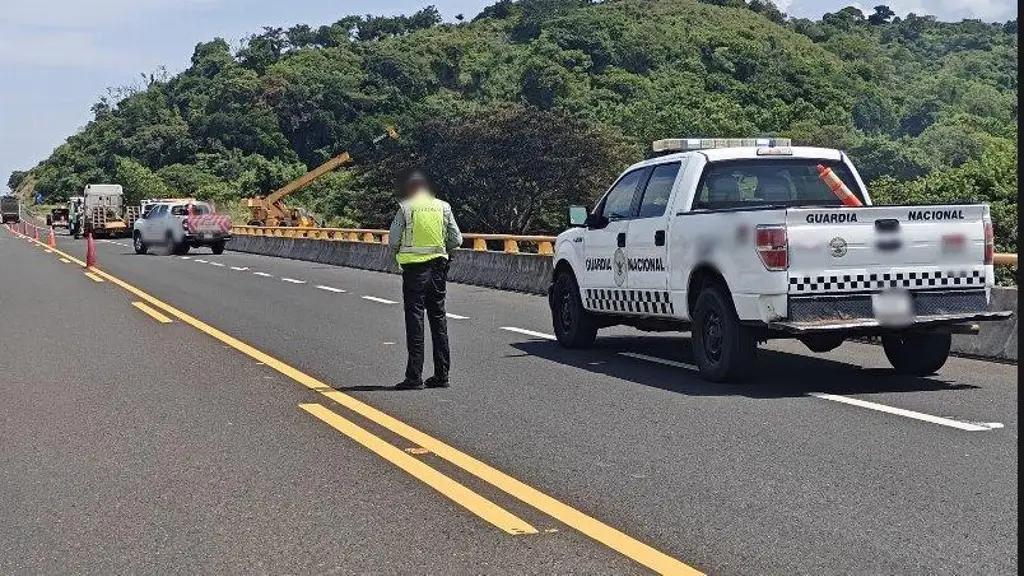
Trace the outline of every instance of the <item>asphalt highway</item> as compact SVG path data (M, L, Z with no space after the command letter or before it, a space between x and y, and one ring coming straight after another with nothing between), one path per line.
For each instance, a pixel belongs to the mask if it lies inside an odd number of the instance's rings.
M75 262L0 230L0 542L0 573L124 572L591 574L698 571L713 574L1009 574L1017 572L1017 367L954 357L935 378L895 377L878 346L848 343L828 354L814 355L797 343L774 342L763 347L756 381L738 387L704 383L692 372L687 335L647 334L627 329L604 330L594 351L565 351L553 342L544 298L450 284L448 306L453 353L452 389L393 392L405 366L399 278L384 274L238 253L137 256L127 240L99 241L97 283ZM59 251L84 259L84 242L59 237ZM149 305L167 324L132 305Z

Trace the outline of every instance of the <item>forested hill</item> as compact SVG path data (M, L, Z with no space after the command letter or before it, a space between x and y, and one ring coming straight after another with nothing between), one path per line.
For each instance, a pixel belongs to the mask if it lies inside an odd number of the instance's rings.
M333 155L367 141L392 122L404 133L400 142L361 156L359 166L324 177L293 202L309 205L333 224L380 226L389 218L395 173L416 164L426 168L455 207L467 230L551 233L563 224L564 206L599 194L626 162L641 158L651 140L671 136L723 136L784 135L803 143L847 149L884 198L988 199L999 204L1001 244L1016 243L1017 23L939 22L928 16L895 17L884 5L867 14L850 7L817 20L789 19L765 0L519 0L503 0L476 15L445 24L431 6L409 17L348 16L324 27L269 28L249 38L236 53L221 38L197 45L188 69L174 77L151 76L146 86L120 91L121 98L103 98L92 107L96 118L32 170L11 175L11 188L36 188L49 201L61 200L91 182L120 182L134 198L172 193L193 194L223 203L273 189ZM993 164L1004 171L992 178Z

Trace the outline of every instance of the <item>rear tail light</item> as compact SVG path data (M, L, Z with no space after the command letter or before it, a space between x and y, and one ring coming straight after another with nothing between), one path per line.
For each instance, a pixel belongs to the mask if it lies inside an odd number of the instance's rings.
M788 266L788 243L787 230L784 225L757 225L756 230L756 248L759 256L766 269L771 271L786 270Z
M984 237L985 241L984 250L984 263L987 265L993 264L994 258L994 235L992 223L989 221L984 222Z

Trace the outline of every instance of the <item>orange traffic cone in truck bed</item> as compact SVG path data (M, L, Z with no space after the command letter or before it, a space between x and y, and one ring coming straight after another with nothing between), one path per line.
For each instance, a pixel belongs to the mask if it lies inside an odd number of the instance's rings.
M91 268L95 266L96 262L96 249L94 240L91 232L87 234L86 241L86 267Z
M832 169L821 164L816 165L819 177L840 200L844 206L855 207L860 207L864 205L849 189Z

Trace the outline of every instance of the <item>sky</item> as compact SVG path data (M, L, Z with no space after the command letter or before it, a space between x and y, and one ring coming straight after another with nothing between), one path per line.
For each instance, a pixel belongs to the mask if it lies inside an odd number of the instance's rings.
M433 3L448 21L461 12L469 19L495 0L23 0L0 0L0 80L0 190L6 189L6 179L12 170L30 168L91 119L90 107L112 86L140 83L140 75L164 66L173 74L185 69L196 44L220 36L235 45L243 38L265 26L315 25L331 23L348 14L408 14ZM1014 0L778 0L776 4L790 16L815 18L848 5L872 6L884 2L901 16L909 12L937 15L942 21L975 18L998 22L1018 17Z

